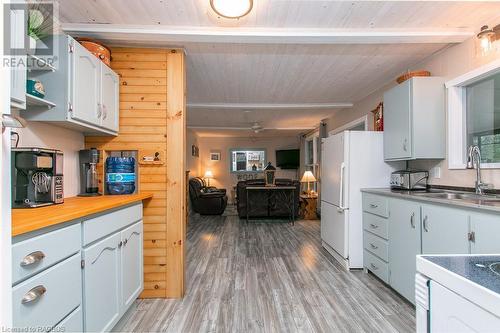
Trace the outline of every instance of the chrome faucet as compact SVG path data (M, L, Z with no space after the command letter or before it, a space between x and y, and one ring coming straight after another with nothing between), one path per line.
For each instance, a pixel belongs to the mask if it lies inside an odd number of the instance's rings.
M467 160L467 169L476 169L476 173L475 192L480 195L484 194L484 189L490 188L490 184L483 183L481 177L481 154L480 149L477 145L472 145L468 147Z

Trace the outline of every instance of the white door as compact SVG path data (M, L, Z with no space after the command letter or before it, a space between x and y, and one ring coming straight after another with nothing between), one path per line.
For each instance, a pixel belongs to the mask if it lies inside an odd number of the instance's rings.
M467 332L498 332L500 325L500 318L494 315L439 284L431 280L430 291L430 307L431 311L430 316L430 332L450 333Z
M72 62L72 110L72 118L93 125L100 125L101 111L99 106L100 64L100 60L88 51L80 44L73 40L69 41L74 44L71 56Z
M121 252L121 269L122 291L121 299L123 307L128 308L135 300L143 290L143 226L142 221L129 227L121 232L122 247Z
M110 331L119 319L120 311L120 257L120 250L121 244L120 233L116 233L100 241L84 250L83 254L85 259L84 276L84 304L85 330L88 332L95 332Z
M326 138L323 143L323 150L321 174L321 200L340 207L341 203L341 190L342 182L341 182L344 171L344 133L339 133L339 134Z
M347 223L348 216L348 210L342 210L335 206L324 201L321 201L321 239L337 252L340 255L344 258L348 257L347 238L348 228L347 230L348 222Z
M101 63L101 94L102 121L101 125L105 128L117 132L119 127L119 76L109 68L105 64Z

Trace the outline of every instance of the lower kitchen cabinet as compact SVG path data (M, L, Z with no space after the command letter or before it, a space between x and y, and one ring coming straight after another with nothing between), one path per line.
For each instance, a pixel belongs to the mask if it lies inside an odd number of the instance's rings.
M111 330L143 290L143 237L142 204L137 204L73 221L68 225L45 232L39 231L13 239L13 284L12 289L13 307L13 323L16 328L31 331L35 330L77 332L102 332Z
M390 272L389 281L389 285L414 304L415 294L416 255L421 253L420 210L420 203L411 201L395 199L391 199L389 203L390 207L389 226L389 268Z
M122 307L127 308L131 305L143 290L143 267L142 263L143 259L143 222L139 222L131 226L121 232L121 238L122 246L120 254L121 264L121 278L122 284L121 293Z
M500 243L499 239L500 231L500 214L476 213L470 214L471 243L471 254L493 254L500 253Z
M116 233L111 236L104 239L90 246L83 251L83 257L85 261L84 274L84 288L85 330L94 332L109 331L115 324L118 320L120 315L120 248L121 246L120 233Z
M469 229L468 216L467 212L461 209L451 208L438 205L434 205L424 204L422 208L422 253L430 255L437 254L469 254Z
M431 281L430 289L431 293L430 299L431 315L429 316L430 332L497 332L500 325L500 318L496 316L452 291L446 288L438 283Z

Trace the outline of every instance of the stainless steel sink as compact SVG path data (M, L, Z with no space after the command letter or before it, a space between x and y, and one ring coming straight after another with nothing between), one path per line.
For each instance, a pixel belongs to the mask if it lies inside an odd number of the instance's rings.
M423 192L419 193L415 193L415 195L436 198L454 200L464 200L468 201L487 202L500 202L500 197L493 196L489 195L481 195L473 193L457 192Z

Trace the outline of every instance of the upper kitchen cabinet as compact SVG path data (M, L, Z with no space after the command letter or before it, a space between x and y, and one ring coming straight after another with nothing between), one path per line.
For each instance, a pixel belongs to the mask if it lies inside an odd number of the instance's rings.
M47 99L53 101L57 106L50 110L36 108L25 113L25 118L32 121L52 122L56 124L78 130L86 134L99 135L117 135L119 126L119 78L117 74L70 36L60 35L55 37L54 43L58 48L58 70L54 72L41 72L35 76L44 84Z
M439 77L414 77L402 83L388 91L384 94L384 158L388 161L425 159L445 159L445 137L444 80Z
M27 75L25 66L19 66L19 68L14 68L11 72L11 80L10 84L11 88L11 107L14 108L24 110L26 107L26 81ZM17 10L13 9L11 12L11 28L10 32L11 46L11 50L21 50L23 49L26 32L26 23L25 12L22 10ZM26 54L21 54L13 54L19 59L19 63L26 63Z

